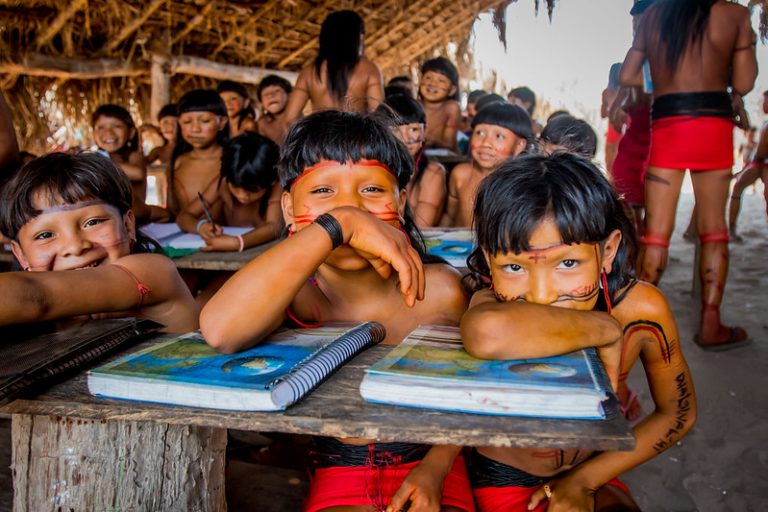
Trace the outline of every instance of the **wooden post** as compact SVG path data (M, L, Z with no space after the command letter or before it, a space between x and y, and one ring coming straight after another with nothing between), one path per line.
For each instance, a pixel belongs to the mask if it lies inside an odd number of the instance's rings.
M227 429L176 425L140 421L88 420L69 417L14 414L12 418L14 512L46 510L175 510L215 512L226 511L224 488L224 468Z
M162 107L170 102L171 92L171 67L170 58L168 53L151 53L151 68L150 72L151 78L150 123L156 124L158 120L158 115Z

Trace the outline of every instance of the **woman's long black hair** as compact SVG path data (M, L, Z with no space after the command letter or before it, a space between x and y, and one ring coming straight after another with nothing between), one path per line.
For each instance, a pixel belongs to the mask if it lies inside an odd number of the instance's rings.
M551 156L534 154L506 161L481 183L475 205L473 223L476 235L477 247L467 260L477 288L490 284L490 271L482 250L491 255L530 250L529 239L543 220L553 218L564 244L601 243L617 228L623 237L607 278L609 295L614 298L617 292L633 279L636 245L634 230L611 185L595 165L585 158L567 152L557 152Z
M675 69L689 45L701 42L705 32L709 18L711 7L718 0L660 0L653 4L646 15L655 21L654 25L658 28L660 47L665 63L669 69Z
M324 160L342 162L358 162L362 160L374 160L384 164L395 174L400 190L405 190L413 171L413 160L405 145L396 137L390 128L371 115L362 115L350 112L328 110L314 113L302 119L293 125L286 136L281 152L278 168L278 174L283 190L289 191L294 181L306 169ZM430 262L429 258L425 258L425 253L422 236L415 224L411 213L406 203L403 218L403 228L410 238L412 246L419 252L425 262Z
M334 11L326 17L322 24L319 39L319 52L314 64L316 75L320 80L322 63L326 62L326 81L330 95L340 102L346 96L348 88L348 78L361 58L361 47L365 30L363 19L355 12L350 10Z

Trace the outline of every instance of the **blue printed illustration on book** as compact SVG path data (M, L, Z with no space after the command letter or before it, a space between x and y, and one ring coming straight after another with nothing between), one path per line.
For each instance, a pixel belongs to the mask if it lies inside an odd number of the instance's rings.
M424 233L424 240L426 248L428 254L441 257L454 267L466 268L466 261L473 249L473 239L471 230L467 229L455 230L442 230L437 229L427 229Z

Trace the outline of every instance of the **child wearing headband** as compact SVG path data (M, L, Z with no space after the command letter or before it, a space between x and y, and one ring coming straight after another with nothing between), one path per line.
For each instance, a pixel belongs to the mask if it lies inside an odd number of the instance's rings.
M507 158L515 158L529 148L533 138L530 116L522 107L505 102L492 102L480 108L472 122L473 131L470 141L470 147L472 162L459 164L452 170L449 181L447 206L440 225L451 227L469 227L472 220L472 209L480 182Z
M204 307L201 317L202 333L209 344L224 352L237 352L257 343L286 321L308 328L332 321L379 321L388 331L384 343L397 344L420 323L456 326L466 306L458 272L444 264L425 264L419 234L406 205L406 187L414 165L406 148L387 127L372 118L346 112L320 111L297 122L287 134L277 171L283 188L282 207L290 236L268 250L237 272ZM474 510L459 446L426 447L404 443L376 443L372 440L350 439L321 439L318 452L324 454L316 462L306 510L312 512L338 506L401 510L409 500L412 508L436 507L439 502L457 512ZM391 460L385 467L374 468L364 462L371 452Z

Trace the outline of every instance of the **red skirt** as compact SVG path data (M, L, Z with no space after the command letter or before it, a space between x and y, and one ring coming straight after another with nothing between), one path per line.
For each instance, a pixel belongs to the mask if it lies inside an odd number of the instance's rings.
M682 115L657 119L652 121L649 166L661 168L697 171L731 169L734 161L733 146L733 124L728 118Z
M527 508L528 504L533 493L539 489L539 486L528 487L508 486L502 487L483 487L473 489L473 492L478 512L530 512ZM606 484L617 487L628 495L631 495L627 486L616 477ZM543 500L540 505L531 512L546 512L548 505L548 500Z
M382 510L388 505L393 495L399 488L410 470L421 461L414 462L379 468L374 468L367 466L338 466L316 469L311 484L310 492L304 507L304 512L315 512L329 507L340 506L372 506ZM458 455L454 461L453 465L444 482L441 504L461 509L467 512L474 512L475 508L463 456Z

